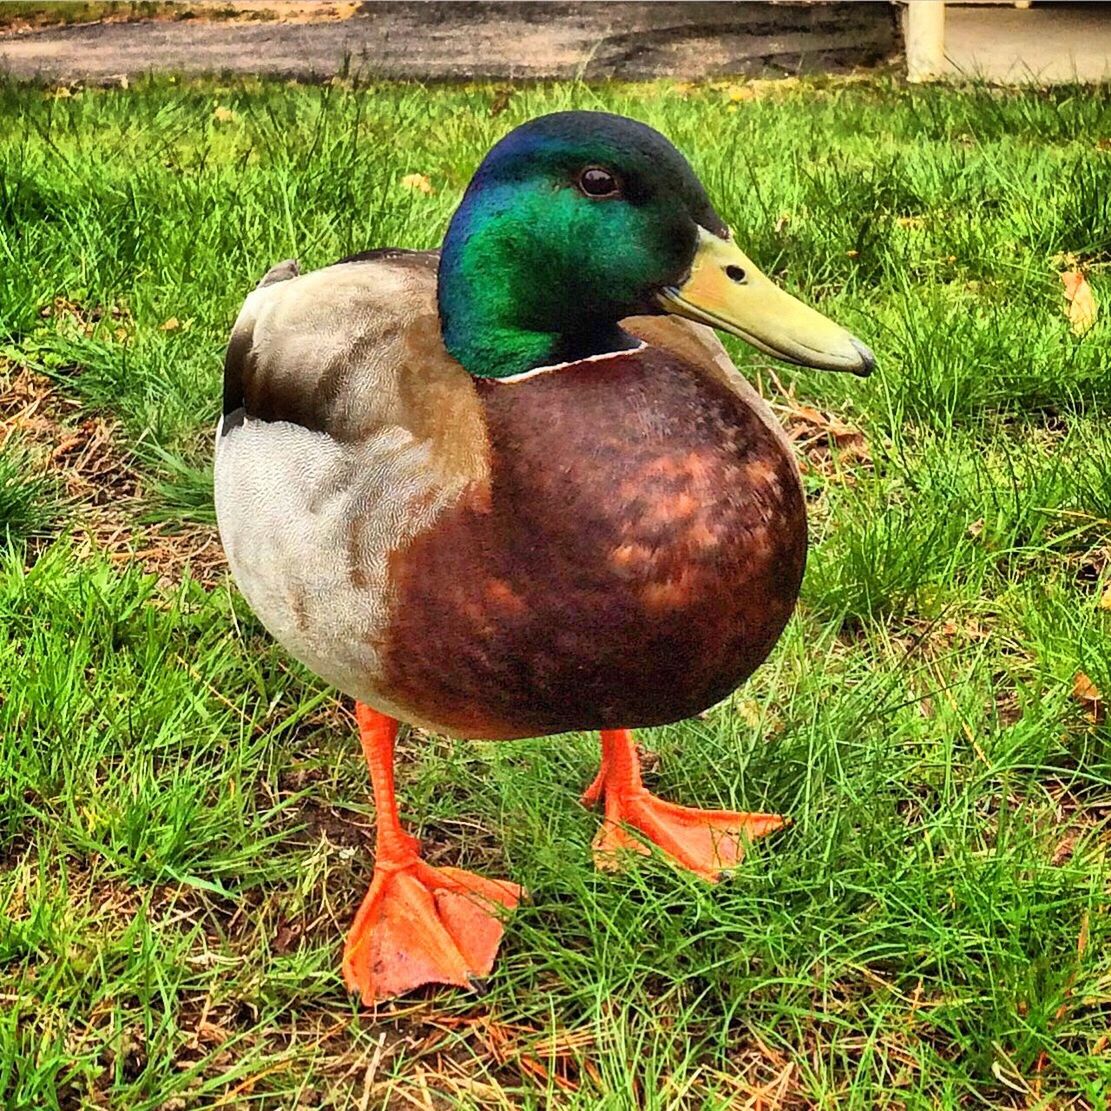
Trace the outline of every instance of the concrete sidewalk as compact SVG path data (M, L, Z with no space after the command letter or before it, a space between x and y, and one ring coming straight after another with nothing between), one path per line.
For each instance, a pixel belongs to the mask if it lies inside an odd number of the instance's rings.
M1052 5L1022 10L1002 6L946 8L945 53L947 65L943 75L963 75L1005 84L1091 83L1111 79L1111 4Z

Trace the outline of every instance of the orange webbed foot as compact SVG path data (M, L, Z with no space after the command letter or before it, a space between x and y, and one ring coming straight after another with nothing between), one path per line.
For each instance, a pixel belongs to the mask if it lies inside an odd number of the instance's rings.
M517 905L522 893L520 886L506 881L490 880L461 869L433 867L414 855L410 860L379 865L346 940L343 962L344 982L368 1005L399 996L424 984L433 983L472 987L474 978L489 974L503 933L503 915Z
M626 730L602 731L602 761L600 771L581 798L588 807L604 799L606 818L593 843L594 861L599 868L615 870L629 853L648 854L651 850L642 837L662 850L674 863L712 882L741 862L747 843L784 827L788 820L776 814L702 810L666 802L650 794L641 783L639 758L630 732Z
M622 857L629 852L648 854L651 850L638 833L662 850L672 861L711 882L716 882L722 873L738 866L743 858L747 843L782 828L787 821L775 814L702 810L669 803L642 789L636 792L607 797L605 822L593 841L594 861L600 869L620 868Z
M404 994L427 982L472 987L472 978L489 974L503 933L502 917L516 906L522 894L520 886L506 881L493 881L460 869L432 867L419 856L419 842L401 828L394 785L393 754L398 721L362 703L355 704L361 742L371 776L378 819L376 866L371 886L360 907L345 943L343 973L347 986L368 1005Z

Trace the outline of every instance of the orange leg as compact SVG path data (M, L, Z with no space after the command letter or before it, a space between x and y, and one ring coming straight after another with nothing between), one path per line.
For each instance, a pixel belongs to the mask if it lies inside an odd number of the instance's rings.
M395 796L393 754L398 722L358 702L355 710L362 744L371 777L377 817L375 868L371 884L346 939L343 961L344 979L350 991L359 993L364 1005L395 997L428 982L470 987L472 977L488 974L503 933L502 916L518 904L521 887L506 881L493 881L457 868L434 868L419 856L419 841L402 830Z
M588 807L603 799L605 810L604 823L593 844L596 866L609 869L618 867L623 853L650 853L648 846L625 827L630 827L659 847L675 863L714 883L722 872L740 863L747 842L783 827L787 820L774 814L700 810L676 805L654 797L643 787L636 748L630 730L601 731L602 751L600 771L581 798Z

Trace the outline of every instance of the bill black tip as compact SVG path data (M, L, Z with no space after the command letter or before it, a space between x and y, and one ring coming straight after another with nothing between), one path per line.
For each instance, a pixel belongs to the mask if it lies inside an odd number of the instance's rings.
M861 365L859 369L854 370L854 373L861 377L867 377L875 370L876 360L874 354L870 348L859 340L853 337L850 342L861 358Z

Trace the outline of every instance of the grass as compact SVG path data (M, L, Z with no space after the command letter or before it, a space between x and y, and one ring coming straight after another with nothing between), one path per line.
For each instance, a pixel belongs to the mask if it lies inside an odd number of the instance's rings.
M1057 271L1081 264L1102 303L1111 301L1111 90L909 89L881 78L694 87L549 85L503 89L155 81L127 91L0 88L0 350L5 448L0 464L0 1102L8 1108L369 1108L1102 1107L1111 1084L1107 825L1111 812L1109 611L1111 392L1105 322L1081 340L1066 325ZM225 338L243 294L273 261L296 255L307 269L372 245L432 246L484 150L518 121L571 105L623 111L661 127L688 153L747 252L875 346L881 370L867 382L776 367L735 343L730 350L781 412L803 458L815 540L800 610L773 656L743 689L701 719L646 733L656 789L682 802L787 811L795 826L754 850L736 877L711 890L656 863L616 877L593 872L588 848L598 821L575 802L596 760L592 737L492 745L411 734L399 762L403 809L437 860L511 876L529 888L483 996L430 990L368 1015L348 1001L338 976L338 944L369 877L372 809L348 710L266 638L213 556L207 468ZM428 176L431 194L401 185L410 172Z
M56 489L49 475L40 472L32 455L25 451L17 438L11 437L0 449L0 531L9 545L47 533L60 514L61 508Z

